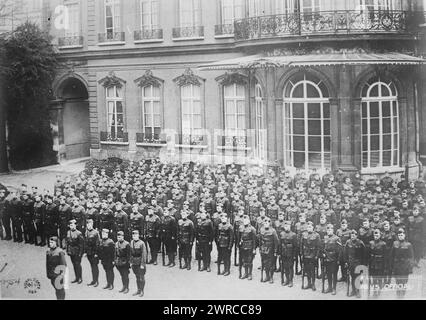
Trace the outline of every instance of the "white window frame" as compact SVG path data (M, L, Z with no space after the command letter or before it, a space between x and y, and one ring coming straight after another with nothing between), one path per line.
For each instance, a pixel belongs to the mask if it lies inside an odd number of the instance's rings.
M324 97L321 89L319 86L322 82L321 80L317 83L307 79L306 73L303 79L295 83L290 80L288 85L293 85L288 98L285 94L284 90L284 119L283 123L284 131L284 165L295 168L294 161L294 152L301 153L301 151L295 151L293 144L293 136L302 136L299 134L294 134L293 129L293 104L296 103L304 105L304 140L305 148L304 152L305 156L305 170L318 169L324 170L331 167L331 156L332 152L331 147L331 112L328 119L324 117L324 105L327 104L330 109L330 103L329 98ZM309 153L320 153L321 157L321 168L309 168ZM321 121L321 135L309 135L309 120ZM319 118L308 118L308 104L320 104L321 109ZM309 150L309 137L317 137L321 139L321 151L319 152ZM307 98L307 86L308 84L313 86L319 93L321 97L313 98ZM301 83L303 86L304 98L293 98L294 91ZM325 121L330 121L330 135L325 135L324 125ZM330 141L330 151L325 151L324 142L327 137ZM288 165L287 153L291 153L291 163ZM326 154L329 154L329 162L326 164ZM288 137L286 134L287 124L289 124ZM287 139L289 142L289 146L287 146ZM288 114L289 118L286 118L286 114ZM301 120L303 119L296 118L296 120ZM288 107L288 113L286 111Z
M263 0L248 0L248 13L249 17L256 17L263 16L265 12L265 1Z
M262 160L266 160L266 148L267 134L265 126L265 106L263 96L263 91L260 84L256 84L255 89L255 127L256 149L256 157Z
M107 131L110 135L112 132L111 128L114 127L115 130L115 138L118 138L117 134L118 132L118 128L122 127L123 133L124 135L125 131L125 110L123 94L124 89L117 86L112 86L105 89L106 102L107 116ZM123 118L123 122L122 125L118 125L118 114L122 114ZM117 102L121 102L122 112L120 113L117 112ZM113 97L108 96L108 92L113 88ZM113 110L111 114L109 107L110 103L113 103ZM115 122L114 126L113 126L111 122L114 116ZM112 115L113 117L109 116Z
M233 24L234 21L238 19L242 19L244 17L243 12L244 9L243 0L221 0L221 23L222 25ZM231 17L227 19L226 9L231 10Z
M80 25L81 16L80 18L80 6L79 2L71 2L73 3L68 3L65 5L68 11L68 17L69 25L65 30L65 37L71 37L80 36L81 32Z
M201 11L201 5L200 0L179 0L179 24L180 28L192 28L202 26ZM191 21L187 23L185 22L184 24L184 17L182 7L183 9L183 5L184 2L189 3L191 3L191 10L192 14Z
M388 83L384 82L379 78L376 82L369 84L369 88L367 92L366 97L362 97L361 104L361 135L362 139L361 154L361 167L368 170L372 169L391 168L399 168L400 164L400 134L399 113L398 94L395 85L391 82ZM379 162L377 166L373 167L371 165L371 153L376 151L371 151L371 129L370 127L372 118L379 120L379 133L374 135L379 135ZM383 102L389 102L390 106L390 116L385 118L390 118L391 150L384 150L383 141L384 138L383 133L383 108ZM379 117L371 118L370 107L371 102L378 103ZM383 153L391 151L391 157L390 166L383 166ZM382 97L382 84L388 89L390 93L395 92L396 95ZM376 86L378 86L378 97L370 97L371 90ZM367 107L367 117L363 117L362 111L365 103ZM367 133L364 135L363 120L367 120ZM364 166L364 153L367 153L367 166ZM364 139L367 138L367 151L364 150ZM396 106L396 115L394 115L394 103ZM394 118L396 118L397 128L394 125ZM396 147L395 144L395 135L397 136L396 143ZM395 159L394 154L396 151L397 158Z
M364 12L368 12L375 11L373 12L382 11L386 11L401 10L401 1L399 0L359 0L359 4L357 10L357 11Z
M114 38L114 34L121 31L121 0L105 0L104 5L105 3L104 9L105 25L104 25L106 37L107 40L113 40ZM110 33L108 32L109 28L107 26L107 7L110 6L112 15L111 17L112 19L112 30ZM108 37L108 34L112 34L112 38Z
M150 128L153 136L155 132L155 128L159 128L162 129L161 122L161 87L159 86L149 85L151 86L146 86L142 88L142 113L143 133L146 134L146 128ZM147 125L146 120L145 104L149 105L151 120L151 125ZM159 126L155 126L155 116L158 116L160 122ZM145 96L145 89L149 88L151 93L149 97ZM154 96L154 88L158 88L158 96ZM158 110L154 110L154 106L157 102L158 106Z
M300 9L301 13L312 14L319 12L322 10L322 0L310 0L311 3L310 6L304 6L304 0L300 0ZM310 11L306 11L306 9L310 9Z
M154 30L159 28L159 0L141 0L139 1L140 11L140 16L141 30ZM144 2L149 4L149 23L146 23L146 21L144 21L144 15L143 6ZM156 22L158 23L154 23L154 20L158 21ZM155 20L154 15L156 15L156 19Z
M188 85L180 87L181 93L181 114L182 120L181 124L183 129L181 130L183 135L200 135L203 128L202 106L201 103L201 86L197 86L193 84ZM189 116L190 122L190 127L185 129L184 125L184 121L185 115ZM197 115L200 117L200 127L195 127L194 122L195 124L194 116ZM184 107L185 102L189 102L190 113L186 114L184 112ZM194 102L198 102L200 107L199 113L194 113ZM184 96L184 88L189 86L190 90L190 96ZM198 87L199 96L195 95L194 87Z
M295 13L297 9L295 0L275 0L275 14L282 15L291 14Z
M245 136L246 131L247 127L246 120L246 86L234 83L223 87L224 103L224 128L226 133L237 136ZM228 117L234 117L234 126L228 128L227 121ZM228 113L227 106L230 101L234 107L235 113ZM244 113L239 112L238 107L238 102L242 102L244 107ZM226 95L226 88L231 87L233 94L229 96ZM238 95L238 87L242 88L244 93L243 95ZM242 125L240 124L239 119L243 119Z

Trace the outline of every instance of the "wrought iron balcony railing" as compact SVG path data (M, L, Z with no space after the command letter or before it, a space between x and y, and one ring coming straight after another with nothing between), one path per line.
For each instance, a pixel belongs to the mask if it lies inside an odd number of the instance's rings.
M163 38L163 30L161 29L147 29L143 28L145 29L134 31L134 39L135 41L152 40L162 40Z
M112 42L124 42L125 40L125 32L109 32L107 33L99 33L98 35L98 39L99 43Z
M235 21L234 25L235 31L235 40L239 41L268 38L320 34L333 34L386 33L406 33L413 29L419 22L419 15L414 12L398 11L321 11L323 12L301 13L297 13L255 17L242 19Z
M218 146L233 149L246 149L250 147L251 140L249 134L248 136L248 131L244 131L246 132L232 133L227 133L223 135L218 136Z
M215 35L218 36L229 35L233 35L234 33L234 24L223 24L219 25L215 25Z
M100 141L103 142L111 142L128 143L129 141L127 132L100 132Z
M177 134L176 137L176 144L180 145L191 146L207 146L207 136L203 135L189 134Z
M160 144L165 144L167 143L165 134L157 133L151 134L153 133L137 133L136 136L136 142L138 143L157 144L162 145Z
M61 47L66 47L81 46L83 45L84 37L82 36L70 36L66 37L62 37L58 38L58 46Z
M193 27L183 27L173 28L173 32L172 34L174 39L183 38L199 38L204 37L204 27L202 26L195 26Z

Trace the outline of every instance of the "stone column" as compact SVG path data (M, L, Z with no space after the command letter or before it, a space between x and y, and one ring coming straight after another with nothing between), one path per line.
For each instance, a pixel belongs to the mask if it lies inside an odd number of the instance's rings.
M266 91L265 98L266 96L265 107L265 113L267 124L266 128L267 130L267 160L268 164L276 163L275 162L277 159L277 140L278 142L277 129L275 120L277 117L275 102L275 68L268 68L266 71Z
M340 161L340 155L341 151L340 144L341 139L340 130L341 123L340 118L340 110L339 99L331 98L330 101L330 110L331 126L330 130L331 136L331 169L334 170L339 167Z
M401 160L400 162L402 167L406 167L408 164L408 147L409 143L408 132L408 117L407 112L408 114L407 105L407 98L403 97L399 97L401 98L398 98L399 112L400 117L399 121L400 125L400 148Z
M53 149L57 154L57 159L59 163L64 159L66 155L66 151L64 139L63 111L65 102L64 100L54 100L50 102L50 110L49 110L51 122L53 141Z
M352 110L353 108L352 117L353 121L352 125L353 135L353 165L358 168L362 168L362 144L361 111L361 98L357 98L352 100Z

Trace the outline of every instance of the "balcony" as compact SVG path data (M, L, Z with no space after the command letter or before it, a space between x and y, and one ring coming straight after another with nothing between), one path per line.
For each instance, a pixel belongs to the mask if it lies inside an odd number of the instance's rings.
M83 46L84 37L82 36L68 36L66 37L62 37L58 38L58 47L61 49L67 49L78 48L82 48Z
M177 134L176 137L176 147L182 148L193 149L207 149L208 147L208 138L206 135L186 134Z
M218 142L218 149L226 150L241 151L249 151L251 150L250 145L251 141L250 136L247 135L247 132L243 133L237 133L239 134L231 133L217 136Z
M233 37L234 35L234 24L222 24L220 25L215 25L215 37L218 38Z
M134 31L134 41L135 43L154 42L159 42L163 41L163 30L161 29L145 29Z
M193 40L200 40L204 39L204 27L202 26L196 26L194 27L185 27L173 28L173 31L172 36L174 41Z
M121 44L125 44L125 32L109 32L107 33L102 33L98 34L98 39L99 45L110 45Z
M414 30L419 21L419 14L414 12L398 11L368 11L363 12L357 11L322 11L320 12L287 14L255 17L242 19L235 21L235 41L241 41L287 37L292 37L318 35L338 35L381 34L408 34Z
M146 147L164 147L167 143L166 139L166 135L159 132L154 132L156 133L149 132L147 129L145 133L137 133L136 136L136 144L137 146Z
M112 132L101 132L100 135L100 142L101 144L120 145L127 145L129 144L128 133L126 132L116 132L118 133Z

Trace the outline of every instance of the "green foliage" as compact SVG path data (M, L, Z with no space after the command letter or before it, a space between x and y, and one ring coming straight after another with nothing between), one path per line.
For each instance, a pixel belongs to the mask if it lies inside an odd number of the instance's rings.
M53 144L49 113L49 102L51 98L51 90L56 70L59 65L56 54L52 45L50 36L42 31L37 25L27 22L20 26L9 36L5 39L4 48L5 61L7 68L5 79L6 87L6 102L9 133L10 161L13 169L24 169L52 164L56 162L56 153L52 150Z

